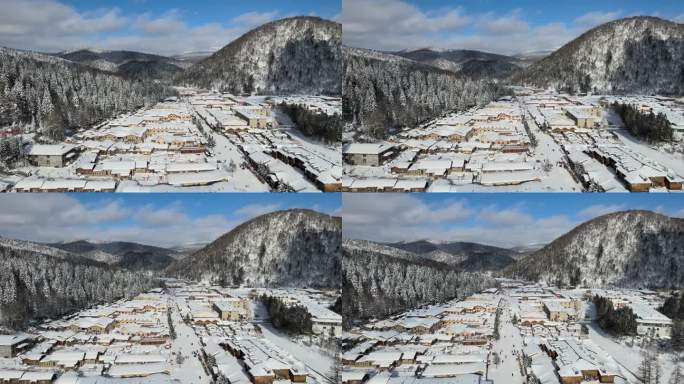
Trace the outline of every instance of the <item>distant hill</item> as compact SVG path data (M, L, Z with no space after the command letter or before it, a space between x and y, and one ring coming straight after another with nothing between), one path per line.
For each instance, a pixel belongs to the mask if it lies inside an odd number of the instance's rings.
M292 17L265 24L248 32L205 59L199 61L177 77L177 83L242 94L282 94L299 93L341 95L341 39L342 29L341 24L315 17Z
M598 217L582 224L540 249L510 265L502 273L507 276L561 285L579 285L593 287L667 288L684 286L684 219L669 217L649 211L624 211Z
M76 242L50 244L51 246L94 260L131 270L150 270L157 271L162 270L169 266L177 257L177 252L173 250L130 242L117 242L93 243L86 241L74 241Z
M164 79L168 79L181 72L193 63L162 56L131 51L103 51L101 52L84 49L80 50L60 53L56 54L57 56L70 61L102 70L118 74L125 78L134 79L151 79L155 80Z
M172 276L202 281L209 281L224 285L233 285L285 287L319 287L332 288L340 286L341 230L341 218L309 210L291 209L262 215L245 222L201 249L182 259L176 261L167 269L167 273Z
M541 60L535 63L519 73L514 74L511 79L513 83L525 84L575 93L580 92L609 93L629 93L675 95L684 95L684 25L654 17L639 16L612 21L593 28Z
M477 79L486 78L503 78L508 76L513 72L521 68L520 60L516 57L502 55L472 50L436 50L426 48L418 50L393 52L396 55L401 56L406 58L442 69L454 72Z
M389 246L411 252L430 259L448 264L466 271L497 271L515 262L515 256L517 256L517 252L508 249L474 243L464 242L457 242L435 243L423 240L422 241L406 242L387 244Z

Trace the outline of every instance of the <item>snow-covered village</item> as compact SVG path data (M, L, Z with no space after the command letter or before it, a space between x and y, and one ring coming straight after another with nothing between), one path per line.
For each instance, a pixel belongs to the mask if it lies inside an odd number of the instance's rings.
M646 290L565 289L502 279L497 281L498 286L466 298L422 307L387 318L374 320L352 329L343 336L342 383L398 384L403 383L457 383L462 384L531 383L556 384L581 383L642 383L643 371L654 370L665 383L672 376L678 360L675 353L656 353L645 347L670 339L673 321L658 311L670 294ZM635 314L635 335L614 338L598 324L597 306L600 300L606 300L616 309L627 308Z
M6 194L0 202L3 214L0 220L0 383L57 384L133 383L262 384L283 383L336 384L337 339L342 333L340 263L341 218L324 212L340 209L338 194L315 194L304 200L297 194L212 194L210 199L197 199L197 194L186 193L168 200L157 194L121 194L114 209L107 194L41 194L41 204L32 204L37 210L20 217L11 213L33 200L28 194ZM53 232L54 225L43 218L71 217ZM78 212L102 218L98 222L80 221ZM129 215L123 222L120 216L105 217L112 209ZM44 223L27 225L14 220L28 221L32 217Z
M332 338L341 334L341 316L326 308L335 301L337 293L311 290L239 288L234 289L188 283L173 279L166 279L163 288L153 289L129 299L92 307L62 318L41 322L21 333L0 336L0 378L1 382L36 383L254 383L290 382L297 383L333 383L331 372L333 357ZM264 303L265 298L281 302L288 306L300 306L310 315L312 333L306 336L292 337L280 331L271 323L268 310Z
M294 191L298 192L339 191L342 168L339 145L327 144L307 138L280 108L291 106L329 117L340 116L341 102L339 98L321 96L243 97L180 87L176 96L132 114L126 114L88 129L80 130L61 143L43 144L33 141L33 134L14 133L10 127L6 132L8 138L18 138L17 157L22 159L0 176L3 190L18 192L162 192L185 191L226 192Z
M684 105L679 99L654 96L576 96L523 87L513 87L515 95L502 98L483 107L475 107L463 112L452 112L414 128L401 130L379 143L347 143L343 149L344 168L343 191L362 192L512 192L572 192L591 191L610 192L681 191L684 178ZM613 107L614 103L630 106L645 114L662 115L671 127L671 141L649 143L646 138L636 136L629 131Z

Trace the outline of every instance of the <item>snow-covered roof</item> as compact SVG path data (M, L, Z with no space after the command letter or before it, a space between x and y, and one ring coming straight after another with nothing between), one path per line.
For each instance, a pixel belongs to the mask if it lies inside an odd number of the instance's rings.
M41 144L37 144L32 146L29 152L29 155L36 156L62 156L75 149L77 146L70 144L57 144L49 145Z

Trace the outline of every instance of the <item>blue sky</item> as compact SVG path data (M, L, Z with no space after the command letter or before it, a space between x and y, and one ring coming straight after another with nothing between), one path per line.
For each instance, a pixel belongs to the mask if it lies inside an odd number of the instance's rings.
M221 194L163 193L159 194L89 194L7 195L0 198L0 236L4 237L43 242L70 241L82 239L102 241L107 240L131 241L162 246L176 246L209 242L243 222L261 214L289 208L306 208L330 214L339 215L341 211L340 194Z
M341 0L283 0L221 1L199 0L193 1L171 0L7 0L2 0L3 12L0 12L0 45L15 48L51 52L84 48L99 49L123 49L170 55L191 52L218 50L247 31L272 20L299 15L314 15L330 19L339 17Z
M429 47L444 49L475 49L505 54L511 54L556 49L587 30L602 23L620 18L637 15L652 15L684 23L684 2L669 0L648 2L628 0L624 1L606 0L549 1L537 0L504 1L484 0L449 1L444 0L343 0L342 19L345 45L384 50L396 50Z
M422 194L398 195L346 194L342 197L344 209L344 237L380 241L408 241L420 239L429 239L439 241L469 241L507 247L549 242L583 222L603 214L629 209L645 209L675 217L684 217L684 194L564 194L542 193L536 194L514 193L497 193L493 194Z

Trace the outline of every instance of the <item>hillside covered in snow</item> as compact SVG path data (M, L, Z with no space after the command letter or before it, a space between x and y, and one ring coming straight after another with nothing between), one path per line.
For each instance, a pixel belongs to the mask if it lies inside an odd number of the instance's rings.
M309 210L298 209L273 212L259 216L243 223L205 247L171 265L167 271L169 275L201 281L209 281L225 285L242 285L256 287L307 287L334 288L340 285L341 232L342 224L341 218Z
M0 243L0 326L17 329L25 326L30 320L34 319L59 316L100 303L108 302L125 297L131 297L154 286L156 281L145 274L123 271L92 260L76 256L68 252L28 242L3 240Z
M342 297L343 319L348 327L352 321L374 318L382 318L395 313L418 307L425 304L441 302L454 298L462 298L494 285L494 280L485 274L465 272L451 265L425 258L411 256L411 252L404 253L400 250L372 242L363 241L345 240L343 248L343 293ZM398 257L392 256L392 249Z
M500 270L514 262L518 252L511 250L482 244L466 242L451 242L435 243L423 240L421 241L403 242L388 244L389 246L418 254L422 257L445 263L466 271L495 271Z
M463 110L476 105L483 105L503 94L503 89L491 81L477 80L446 70L394 55L371 50L343 47L344 54L343 115L345 122L357 132L373 138L383 138L394 128L413 126L451 110Z
M88 126L109 117L145 106L153 105L167 95L171 94L170 90L159 84L148 81L134 81L125 79L121 76L82 65L56 57L37 53L4 48L0 48L0 126L16 124L31 124L40 128L45 135L53 139L62 139L67 128Z
M684 95L684 25L654 17L645 17L641 16L617 20L603 24L588 31L551 54L511 78L513 83L525 84L571 92L660 94L665 95Z
M680 287L684 284L684 219L669 217L649 211L624 211L598 217L582 224L535 252L521 259L503 271L506 276L561 285L579 285L591 287L667 288Z
M175 75L181 72L193 63L163 56L132 51L98 51L86 49L81 50L62 52L55 55L67 60L101 70L118 74L127 79L148 80L169 80Z
M315 17L292 17L265 24L245 34L209 57L198 62L177 77L177 82L181 84L242 94L318 94L339 95L341 86L341 42L342 26L338 23Z
M157 271L162 270L169 266L180 254L174 250L136 243L116 241L112 242L91 242L80 240L81 241L55 243L50 246L61 249L86 258L122 268L130 270L141 271Z
M445 70L456 72L474 79L489 78L502 78L506 77L523 66L522 60L513 56L508 56L485 52L472 50L438 50L427 48L422 49L397 52L393 54L400 56Z

